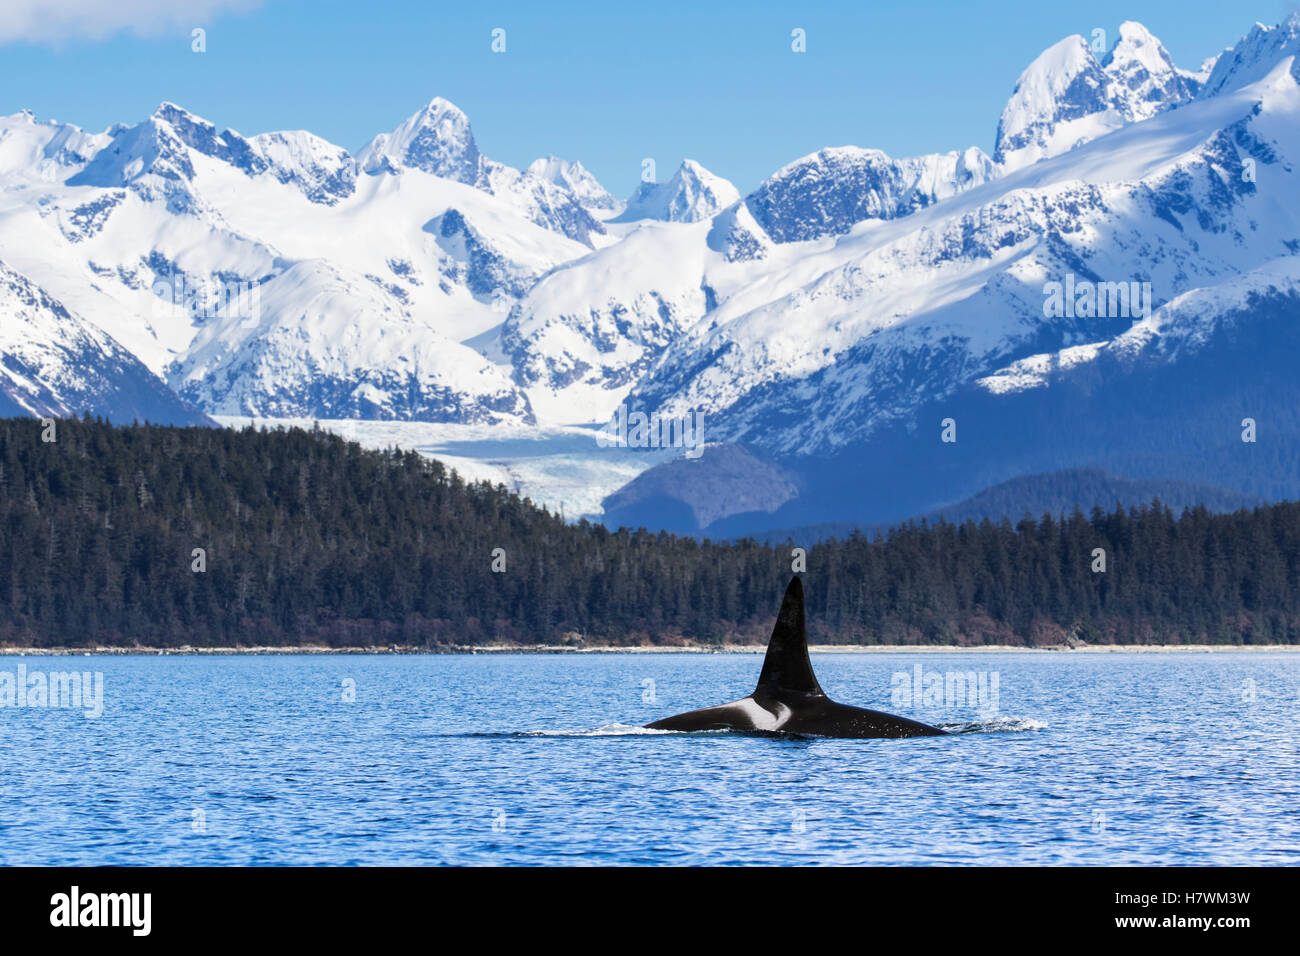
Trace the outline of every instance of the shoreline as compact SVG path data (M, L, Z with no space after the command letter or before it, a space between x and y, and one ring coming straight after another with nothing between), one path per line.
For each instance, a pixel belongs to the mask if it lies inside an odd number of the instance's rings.
M388 655L392 656L489 655L714 654L763 654L767 647L756 645L737 645L664 647L656 645L580 647L557 645L488 646L454 645L437 648L391 646L387 647L331 647L316 645L285 647L225 647L133 648L111 647L79 648L34 648L0 647L0 657L147 656L268 656ZM809 652L815 654L981 654L1000 653L1115 654L1219 653L1242 652L1255 653L1300 652L1300 645L1175 645L1056 645L1036 647L1009 645L809 645Z

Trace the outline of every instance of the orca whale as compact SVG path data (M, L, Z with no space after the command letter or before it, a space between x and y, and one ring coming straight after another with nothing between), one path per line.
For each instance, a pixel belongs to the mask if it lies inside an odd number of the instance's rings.
M825 694L814 675L807 647L803 587L798 576L789 583L767 650L756 689L744 699L668 717L645 725L649 729L681 731L723 730L757 731L840 738L894 738L945 735L943 730L899 716L837 703Z

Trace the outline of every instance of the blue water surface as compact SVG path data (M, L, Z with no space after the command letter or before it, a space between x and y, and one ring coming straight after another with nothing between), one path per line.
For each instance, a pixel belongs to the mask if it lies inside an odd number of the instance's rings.
M1300 656L1281 653L964 653L814 654L821 685L837 700L898 713L961 732L944 737L891 740L780 739L745 735L636 732L633 727L663 716L746 695L755 682L761 658L748 654L192 656L0 657L0 672L84 670L104 674L103 715L93 719L76 708L0 707L0 864L1294 864L1300 862L1300 761L1296 721L1300 695ZM996 701L890 701L920 664L924 673L973 672L998 679Z

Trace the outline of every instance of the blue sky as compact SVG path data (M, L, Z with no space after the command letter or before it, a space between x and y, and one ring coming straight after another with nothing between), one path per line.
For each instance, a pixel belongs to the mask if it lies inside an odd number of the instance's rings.
M518 167L547 152L581 160L615 195L626 196L639 179L642 158L654 157L662 180L688 155L747 190L782 164L824 146L854 144L906 155L977 145L991 152L998 115L1020 72L1040 51L1068 34L1104 29L1113 45L1120 21L1138 19L1163 41L1179 65L1191 69L1244 34L1255 20L1275 24L1297 7L1293 1L1265 0L1247 10L1219 0L1135 0L1066 5L1049 2L797 2L521 3L337 2L327 0L5 0L0 20L0 113L30 108L42 119L56 118L99 131L113 122L138 122L165 99L243 134L302 127L352 150L397 124L438 94L466 110L485 154ZM206 28L207 53L190 52L193 27ZM791 52L791 30L806 30L807 53ZM491 31L505 29L506 53L491 53Z

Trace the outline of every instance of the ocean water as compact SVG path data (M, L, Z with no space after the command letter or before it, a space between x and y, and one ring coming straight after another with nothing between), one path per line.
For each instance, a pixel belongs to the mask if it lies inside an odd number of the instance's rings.
M0 691L8 674L80 670L103 675L102 715L88 719L84 707L0 707L0 864L1300 864L1300 655L1279 653L1056 654L814 654L814 666L827 693L843 702L887 710L959 731L951 736L902 740L785 739L725 733L683 734L636 731L635 726L669 714L744 696L752 689L762 659L750 654L170 657L0 657ZM973 672L984 680L983 699L963 699L955 682L944 699L913 699L919 665L922 691L930 674Z

